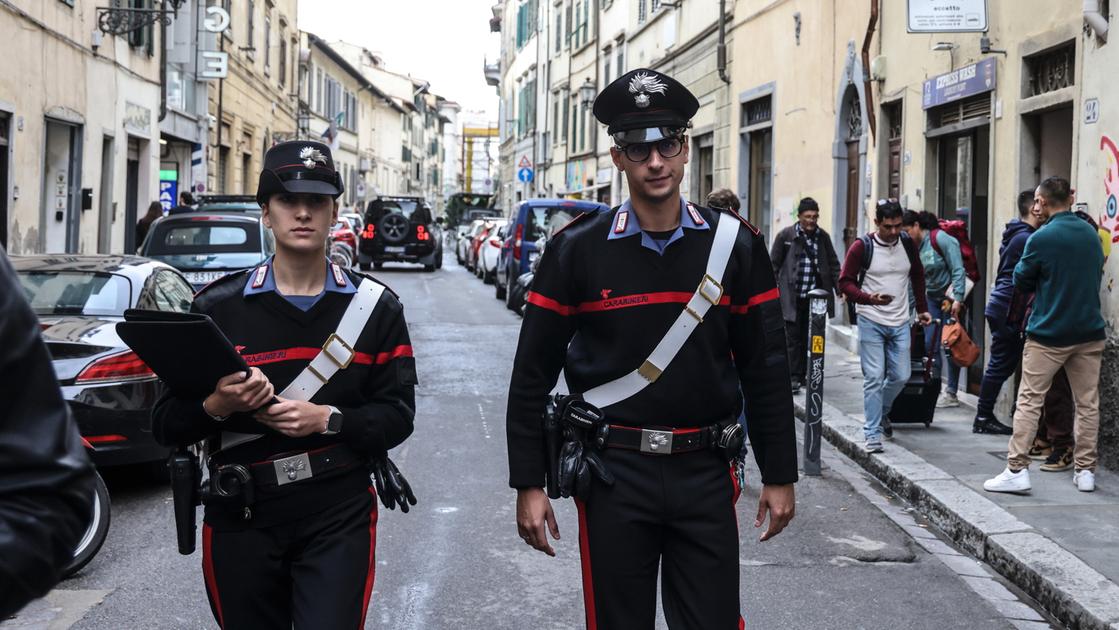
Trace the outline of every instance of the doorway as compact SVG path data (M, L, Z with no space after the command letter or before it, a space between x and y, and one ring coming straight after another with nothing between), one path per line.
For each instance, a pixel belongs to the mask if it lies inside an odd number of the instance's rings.
M76 209L77 189L80 181L81 129L78 125L47 119L44 158L42 199L43 233L43 251L50 253L77 252L80 222L80 212Z
M1021 152L1021 178L1022 188L1032 188L1048 177L1057 176L1069 179L1071 174L1073 125L1073 109L1069 103L1065 107L1023 116Z
M140 151L139 140L131 137L128 140L128 153L126 163L125 227L124 252L131 254L136 251L138 244L136 240L136 227L138 218L140 163L139 159Z
M104 136L102 144L98 226L98 253L106 254L111 252L111 245L112 229L115 217L115 210L112 199L113 165L113 136Z
M988 251L988 233L990 217L989 198L989 149L990 125L983 125L962 133L940 137L936 140L938 175L937 214L942 219L963 221L974 249L980 274L967 302L968 314L968 328L981 351L980 358L967 370L966 381L959 384L962 390L977 393L985 365L984 338L985 323L983 303L987 280L983 271L987 269Z
M771 212L772 200L772 128L765 128L749 133L749 142L750 167L749 174L749 220L762 231L762 235L767 241L772 238Z

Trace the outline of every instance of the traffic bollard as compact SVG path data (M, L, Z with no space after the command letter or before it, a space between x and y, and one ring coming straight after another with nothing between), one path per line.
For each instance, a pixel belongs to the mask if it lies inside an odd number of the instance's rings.
M821 476L820 456L821 448L825 334L829 293L822 289L817 288L809 292L809 310L808 369L805 400L804 459L804 474L811 476Z

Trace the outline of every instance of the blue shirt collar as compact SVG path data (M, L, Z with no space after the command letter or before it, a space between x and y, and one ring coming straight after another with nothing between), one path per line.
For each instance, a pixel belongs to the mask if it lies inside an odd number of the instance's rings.
M254 295L269 292L274 292L281 295L277 290L272 269L273 258L271 257L251 271L243 291L244 296ZM351 294L356 293L357 289L339 266L324 259L326 277L324 285L324 293L328 291L344 294Z
M683 228L705 231L710 229L708 223L693 205L681 198L680 203L680 225L666 241L658 241L654 239L641 229L636 213L628 199L615 213L607 240L615 240L625 238L640 233L642 237L642 246L662 254L669 245L683 237Z

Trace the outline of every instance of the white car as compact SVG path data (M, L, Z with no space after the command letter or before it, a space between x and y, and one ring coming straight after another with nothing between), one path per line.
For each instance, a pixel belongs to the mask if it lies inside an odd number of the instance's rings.
M459 239L456 245L456 257L459 264L464 266L471 270L473 269L470 260L472 253L471 249L474 236L478 234L485 227L485 220L477 219L472 222L464 233Z
M495 280L498 263L506 237L506 227L508 222L504 220L495 220L479 248L475 268L475 275L481 278L485 284L492 284Z

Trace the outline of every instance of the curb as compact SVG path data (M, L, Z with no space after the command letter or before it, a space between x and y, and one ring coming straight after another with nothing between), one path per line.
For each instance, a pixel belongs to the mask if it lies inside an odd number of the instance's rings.
M1119 630L1119 586L1034 528L945 472L912 452L892 442L885 453L869 455L863 449L862 423L826 402L823 406L822 435L833 446L911 504L962 548L989 565L1040 603L1045 610L1074 630ZM795 415L802 420L805 414L803 400L794 400Z

